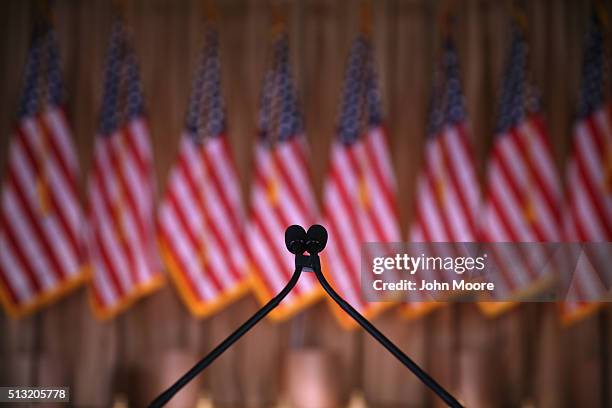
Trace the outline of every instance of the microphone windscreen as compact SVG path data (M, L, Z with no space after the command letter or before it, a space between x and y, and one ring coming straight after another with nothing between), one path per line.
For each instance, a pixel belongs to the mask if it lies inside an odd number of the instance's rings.
M325 248L328 238L328 234L326 230L323 226L318 224L313 224L308 230L306 237L306 241L312 246L312 243L316 243L316 248L309 248L309 253L311 249L317 253L321 251Z
M286 229L285 234L285 244L288 250L292 253L302 253L304 248L304 242L306 239L306 232L302 226L296 225L291 225Z

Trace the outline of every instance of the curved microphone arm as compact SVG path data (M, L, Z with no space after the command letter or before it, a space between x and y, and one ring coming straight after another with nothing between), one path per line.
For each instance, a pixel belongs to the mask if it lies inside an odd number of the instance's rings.
M461 404L447 391L422 369L345 300L335 292L322 273L318 253L323 250L327 241L327 231L321 225L312 225L306 233L302 227L292 226L287 229L285 236L285 243L289 251L295 254L295 269L287 285L272 299L207 355L195 365L169 388L161 394L150 404L148 408L158 408L164 406L173 396L262 319L283 300L294 287L298 281L303 269L313 270L320 284L331 298L348 314L356 321L373 337L378 341L428 387L449 406L453 408L462 408ZM305 255L304 251L308 251L311 255Z
M317 259L313 264L313 269L320 284L331 298L366 331L379 342L440 398L449 406L453 408L462 408L461 404L447 391L422 369L393 343L335 291L326 279L321 270L320 263Z
M262 319L282 301L294 287L298 281L302 271L302 267L296 264L296 268L286 286L273 298L208 354L203 358L181 377L169 388L152 401L148 408L158 408L164 406L170 399L196 376L239 339Z

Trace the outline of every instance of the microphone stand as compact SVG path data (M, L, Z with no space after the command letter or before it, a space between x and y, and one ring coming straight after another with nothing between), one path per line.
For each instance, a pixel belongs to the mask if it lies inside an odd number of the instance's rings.
M202 359L165 391L152 401L148 408L161 408L181 389L254 326L279 304L295 286L304 268L308 271L313 271L322 287L331 298L364 329L379 342L418 378L451 408L462 408L461 404L447 391L430 376L355 309L338 294L334 290L324 276L321 270L319 255L317 253L310 255L296 254L295 261L295 269L288 283L279 293Z
M272 310L277 307L293 288L296 284L302 272L302 268L296 266L295 270L286 286L281 291L231 334L180 378L170 387L150 403L149 408L156 408L163 407L171 398L217 358L269 313Z
M364 329L392 354L418 378L450 407L455 408L461 408L462 406L456 399L402 351L390 340L334 290L324 276L321 270L318 254L310 256L317 258L313 262L313 266L314 272L319 282L327 294L352 318Z

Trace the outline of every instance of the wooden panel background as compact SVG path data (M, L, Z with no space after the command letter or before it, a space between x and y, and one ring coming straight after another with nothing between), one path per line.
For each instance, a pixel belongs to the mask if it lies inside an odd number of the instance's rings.
M612 314L609 308L569 328L560 327L554 305L526 304L495 320L485 319L472 304L453 305L412 323L400 319L393 309L375 321L380 328L470 406L612 407L610 336ZM205 321L190 318L170 284L113 321L100 323L91 318L84 288L34 316L14 322L0 313L0 384L70 384L75 406L107 407L116 393L126 394L134 407L154 393L155 375L165 357L180 350L195 360L258 308L252 296L245 298ZM283 369L288 351L295 347L318 347L333 357L342 401L355 389L363 390L371 407L439 406L434 397L375 342L359 331L341 331L324 304L318 304L284 325L264 322L206 371L203 384L219 407L273 407L283 387ZM402 228L405 234L412 216L413 193L423 145L429 87L439 37L438 24L441 2L422 0L383 0L374 2L374 40L383 98L393 152L393 163L398 178ZM202 41L202 1L137 0L127 1L127 18L139 58L154 147L157 179L161 191L178 146L195 62ZM320 193L336 121L344 62L359 23L359 2L336 0L293 0L286 2L294 71L312 151L311 167L316 189ZM527 3L532 74L542 93L545 116L550 128L560 168L566 156L579 83L580 61L589 3L570 0L535 0ZM223 82L233 152L237 159L245 199L248 192L259 93L269 43L270 3L259 0L219 0ZM112 16L111 1L59 0L54 3L53 17L58 32L68 96L68 107L83 174L88 174L101 94L102 70ZM491 141L498 85L509 38L510 1L459 0L457 10L456 36L480 176ZM11 0L0 3L1 96L0 101L0 168L5 168L8 139L16 111L23 65L32 24L32 1Z

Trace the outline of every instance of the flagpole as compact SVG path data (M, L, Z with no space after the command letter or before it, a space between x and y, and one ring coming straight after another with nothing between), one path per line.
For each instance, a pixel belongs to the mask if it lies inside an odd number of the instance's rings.
M202 18L205 23L212 24L216 24L219 19L219 13L216 2L215 0L203 0Z
M126 18L127 0L113 0L112 3L112 8L113 12L118 19L125 23Z
M372 0L362 0L360 7L360 30L361 34L368 38L372 35L373 24L372 9Z
M443 4L438 18L439 22L439 27L441 38L443 43L451 38L453 34L453 31L457 6L456 0L446 0Z

